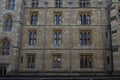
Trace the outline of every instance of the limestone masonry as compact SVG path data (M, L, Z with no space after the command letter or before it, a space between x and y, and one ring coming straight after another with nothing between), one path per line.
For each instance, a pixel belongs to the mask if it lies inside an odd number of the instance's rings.
M78 74L83 72L85 75L90 74L97 74L99 75L105 72L113 71L113 69L115 73L120 71L120 0L0 0L0 75L13 75L18 73L22 75L37 74L45 73L48 74L54 74L58 73L61 74L78 73Z

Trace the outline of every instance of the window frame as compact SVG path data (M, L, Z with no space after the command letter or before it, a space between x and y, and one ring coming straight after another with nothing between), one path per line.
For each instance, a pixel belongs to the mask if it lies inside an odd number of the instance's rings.
M30 14L30 25L33 26L37 26L38 24L38 12L34 12Z
M36 59L35 61L36 55L34 54L28 54L26 55L27 59L27 62L26 67L29 69L35 69L36 65L35 64ZM30 60L29 61L29 59L30 59Z
M10 53L11 46L11 42L8 40L6 39L2 41L2 56L7 55L11 54Z
M4 18L4 20L3 31L10 32L12 31L13 27L13 19L11 15L6 15Z
M79 25L86 26L92 25L91 24L91 12L79 12Z
M82 45L87 45L85 46L90 45L92 44L92 31L90 30L79 30L79 44ZM85 34L86 34L86 35L85 36ZM81 35L82 35L82 36L81 37ZM85 41L86 41L86 42L85 43Z
M62 67L62 54L56 54L58 53L52 55L52 68L55 69L61 69ZM55 58L56 58L56 59L55 60ZM59 64L59 65L58 66L58 64Z
M89 55L85 54L87 55L80 55L80 68L91 68L89 69L93 68L93 55ZM92 62L87 62L90 61ZM89 58L89 59L88 60L88 58Z
M39 6L39 0L31 0L31 7L34 8L38 8Z
M28 37L29 41L28 39L29 45L30 46L36 46L37 44L37 30L31 30L27 33L29 34L29 39Z
M15 6L16 0L8 0L6 4L8 4L6 6L8 10L14 10L15 8Z
M1 72L0 77L1 75L4 76L7 74L7 70L6 67L0 67L0 74Z
M62 12L55 12L54 15L54 25L57 26L61 26L62 24Z
M89 8L90 6L90 0L79 0L79 8Z
M62 43L62 30L54 30L53 33L53 44L56 46L60 46ZM55 38L55 36L56 36L56 37Z
M60 0L55 0L55 8L61 8L62 6L62 2L64 1Z

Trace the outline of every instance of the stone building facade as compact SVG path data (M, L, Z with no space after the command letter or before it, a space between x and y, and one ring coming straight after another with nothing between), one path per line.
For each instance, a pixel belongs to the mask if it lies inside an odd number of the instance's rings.
M22 10L21 11L22 0L14 0L16 1L12 0L14 1L10 0L1 0L0 3L0 66L1 64L0 69L0 74L6 74L11 73L17 70L18 58L19 53L20 51L19 47L20 43L20 31L22 27L21 26L21 16L20 18L21 14Z
M54 74L58 73L61 74L69 73L73 74L78 73L78 74L83 72L86 74L96 73L97 74L103 74L104 72L111 71L110 64L111 63L110 52L111 51L109 45L111 43L109 39L110 39L108 29L108 14L106 9L107 5L105 0L103 0L102 7L100 8L100 0L73 0L72 4L69 0L46 0L49 4L45 3L45 0L1 0L0 4L0 68L1 74L9 74L13 73L28 74L34 74L49 73ZM114 20L111 23L112 30L118 30L112 36L113 45L119 45L119 22L120 21ZM119 46L118 47L118 51L113 55L114 69L118 71L120 70L119 59ZM116 6L114 11L110 11L111 15L117 14L119 9L119 4L113 1L113 5ZM11 9L10 7L11 4Z
M120 65L118 64L120 64L119 59L120 54L119 56L120 53L120 49L119 51L120 47L119 49L120 45L119 47L120 41L119 40L120 38L119 33L120 35L120 30L119 32L120 29L119 28L120 24L119 26L120 14L120 1L118 0L113 0L112 2L113 4L111 6L111 10L110 14L111 20L111 28L112 42L113 50L113 54L114 68L115 72L116 71L120 69Z

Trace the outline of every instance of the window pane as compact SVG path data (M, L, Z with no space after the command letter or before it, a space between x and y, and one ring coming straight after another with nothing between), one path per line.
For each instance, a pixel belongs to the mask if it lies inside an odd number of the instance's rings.
M86 15L84 15L84 25L86 25Z
M80 25L82 25L82 15L80 15Z
M38 16L36 14L35 19L35 25L37 25L38 20Z
M83 41L84 40L80 39L80 45L83 45Z
M10 47L10 42L8 42L7 47L8 50Z
M80 38L83 38L83 34L81 32L80 34Z
M10 22L9 31L13 31L12 30L13 21L11 20Z
M35 40L37 36L36 32L35 31L33 36L34 38Z
M54 45L58 44L57 43L57 40L54 40Z
M33 40L33 45L36 45L36 40Z
M59 33L58 36L59 40L61 37L61 33Z
M9 23L8 19L7 21L6 19L5 31L8 31Z
M92 38L90 36L90 32L88 32L88 39Z
M35 60L35 56L32 56L32 61L34 64Z
M15 5L16 4L12 4L12 11L14 9Z
M59 25L63 24L62 23L62 18L63 17L59 16Z
M84 39L87 39L87 36L85 31L84 35Z
M89 26L90 22L90 16L88 14L87 19L87 23Z
M80 66L82 69L83 65L83 57L81 57L80 60Z
M32 31L29 36L29 39L32 39L32 35L33 37L32 33Z
M32 45L32 40L29 40L29 45Z
M58 44L60 45L61 44L61 40L58 40Z
M55 38L57 38L57 34L55 32L54 37Z
M83 35L84 34L80 33L80 45L83 45Z

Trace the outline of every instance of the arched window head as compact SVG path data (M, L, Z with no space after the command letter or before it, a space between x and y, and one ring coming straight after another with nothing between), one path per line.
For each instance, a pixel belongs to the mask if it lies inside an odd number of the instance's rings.
M10 41L6 39L2 41L2 55L9 55L10 51Z
M4 31L12 31L13 21L12 16L11 15L7 15L5 18L4 25Z

